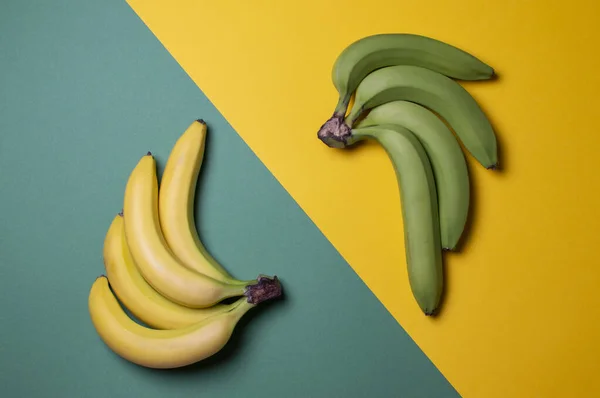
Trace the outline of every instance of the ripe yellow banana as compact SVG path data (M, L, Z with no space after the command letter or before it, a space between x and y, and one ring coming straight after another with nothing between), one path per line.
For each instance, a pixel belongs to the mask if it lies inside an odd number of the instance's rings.
M372 127L365 127L352 130L352 134L348 140L349 145L365 139L373 139L384 148L394 168L400 193L404 228L405 251L410 285L413 295L424 314L432 315L437 311L443 290L443 269L436 187L430 161L424 148L416 136L409 130L398 125L381 125Z
M178 139L172 149L166 164L159 188L159 218L165 240L175 256L182 264L191 269L221 281L231 284L245 284L246 282L236 280L216 261L206 249L199 238L195 223L194 212L194 201L197 181L204 157L207 126L203 120L199 119L191 124Z
M131 256L125 236L123 215L119 214L115 217L110 225L105 238L103 252L105 268L112 290L125 307L137 318L149 326L158 329L173 329L182 328L199 322L213 315L230 310L239 303L225 304L217 304L209 308L195 309L182 306L169 300L154 290L140 274ZM238 300L246 300L245 297Z
M88 306L92 322L97 332L106 345L118 355L125 359L141 366L161 369L182 367L205 359L219 352L228 342L237 323L255 305L243 300L229 310L205 319L187 327L168 330L157 330L144 327L130 319L120 306L116 298L110 290L108 278L101 276L94 281L89 294Z
M191 270L183 265L174 255L165 240L160 225L158 209L158 184L155 160L151 153L143 156L131 173L128 179L125 191L124 206L124 218L126 237L133 259L145 280L156 290L168 299L182 305L193 308L204 308L212 306L226 298L244 295L256 281L250 281L246 284L229 284Z

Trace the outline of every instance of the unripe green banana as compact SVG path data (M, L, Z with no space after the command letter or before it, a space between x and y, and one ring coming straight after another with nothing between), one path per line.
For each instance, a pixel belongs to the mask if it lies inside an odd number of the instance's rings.
M378 126L354 129L347 141L348 146L365 139L374 139L384 148L391 161L395 171L400 192L404 230L405 252L411 291L422 311L427 315L433 315L438 309L443 289L443 269L436 187L433 173L429 159L424 148L417 137L406 128L396 125L382 125Z
M443 74L450 77L465 80L481 80L490 79L494 74L494 69L472 55L456 47L441 41L421 35L402 33L376 34L362 38L352 43L341 52L334 64L332 72L333 83L339 94L339 101L334 112L344 116L351 96L358 85L367 75L379 68L396 65L411 65L424 67Z
M497 167L497 145L495 133L488 119L470 93L455 81L439 73L420 67L415 66L400 65L380 69L367 76L359 85L356 91L355 101L351 110L343 123L347 126L352 126L366 111L391 101L404 100L417 103L430 109L439 114L451 126L470 153L486 168L493 169Z
M387 124L399 125L411 131L419 139L426 151L431 163L436 183L440 219L441 241L442 247L447 250L454 250L458 243L464 230L468 214L470 201L470 190L468 170L465 158L460 145L451 131L437 116L426 108L414 103L403 101L393 101L373 108L366 117L355 125L359 128Z
M457 82L439 73L420 67L400 65L380 69L371 73L361 82L356 91L355 101L349 114L344 118L332 118L322 125L318 133L318 138L329 147L343 148L350 133L351 127L371 109L388 102L403 100L416 103L426 107L440 115L452 128L472 156L487 169L495 169L498 165L497 143L495 133L488 119L472 96Z

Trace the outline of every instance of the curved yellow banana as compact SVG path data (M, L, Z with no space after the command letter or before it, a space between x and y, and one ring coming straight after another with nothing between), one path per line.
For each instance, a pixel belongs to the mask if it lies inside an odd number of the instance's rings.
M158 206L158 185L155 160L150 151L147 155L143 156L131 173L128 179L125 191L124 206L124 219L126 238L132 257L145 280L156 290L165 297L179 304L193 308L204 308L212 306L226 298L245 295L246 286L241 284L228 284L192 270L186 267L175 257L165 241L159 221Z
M218 352L226 345L237 323L243 315L256 305L241 301L229 311L207 318L197 323L184 328L168 330L159 330L143 327L128 317L121 307L110 289L108 279L102 276L95 280L91 288L88 300L88 306L92 322L97 332L106 345L118 355L127 360L142 366L153 368L173 368L185 366L202 360L211 356Z
M131 256L125 236L123 216L120 214L115 216L107 232L104 243L103 254L105 267L111 287L117 297L130 312L140 320L151 327L159 329L173 329L185 327L203 320L210 316L232 309L238 303L226 304L218 304L208 308L194 309L179 305L169 300L154 290L145 280L139 272Z
M206 249L199 238L195 223L194 212L194 200L198 175L203 162L207 127L205 122L199 118L191 124L176 142L172 149L168 159L161 179L159 191L159 216L162 230L166 241L175 256L187 267L221 281L236 284L242 284L246 282L235 280L211 255Z

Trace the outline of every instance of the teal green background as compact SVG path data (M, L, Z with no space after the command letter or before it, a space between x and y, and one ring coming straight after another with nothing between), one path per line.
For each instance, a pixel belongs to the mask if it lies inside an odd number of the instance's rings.
M4 0L0 8L0 303L0 382L3 397L326 397L454 397L458 394L425 356L201 92L124 1L28 1ZM208 151L198 187L197 224L205 245L237 278L252 278L261 273L276 274L282 278L286 299L259 308L245 318L224 351L202 363L180 370L158 371L138 367L116 357L98 338L87 313L87 295L94 278L103 272L102 243L111 219L122 207L123 190L129 173L142 155L152 150L162 168L172 145L190 122L201 117L209 123Z

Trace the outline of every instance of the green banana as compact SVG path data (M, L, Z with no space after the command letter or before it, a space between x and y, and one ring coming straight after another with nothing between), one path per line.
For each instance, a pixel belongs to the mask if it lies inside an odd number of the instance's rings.
M399 125L409 130L416 135L424 147L431 162L437 189L442 248L446 250L454 250L457 245L464 230L468 214L470 201L470 188L468 171L466 161L461 148L451 131L436 115L420 105L405 101L393 101L373 108L366 117L356 124L357 128L389 124Z
M409 129L396 125L381 125L376 127L365 127L352 130L347 142L348 146L368 138L376 140L385 150L395 170L401 197L404 226L405 253L411 290L421 310L427 315L433 315L438 309L443 288L443 266L435 180L429 159L424 148L417 137Z
M488 119L472 96L457 82L439 73L417 66L398 65L377 70L366 77L358 86L353 107L343 123L346 127L340 126L338 136L330 136L335 140L343 140L343 136L349 134L349 128L367 111L385 103L397 100L404 100L420 104L432 110L444 118L456 133L468 151L486 168L494 170L497 166L497 145L495 133Z
M376 34L362 38L352 43L340 53L333 66L332 75L333 83L339 94L339 100L334 113L345 115L352 94L360 82L369 74L375 70L383 67L395 65L411 65L424 67L451 77L463 80L482 80L489 79L494 76L494 69L474 56L456 47L441 41L421 35L402 33L391 33L387 34Z

